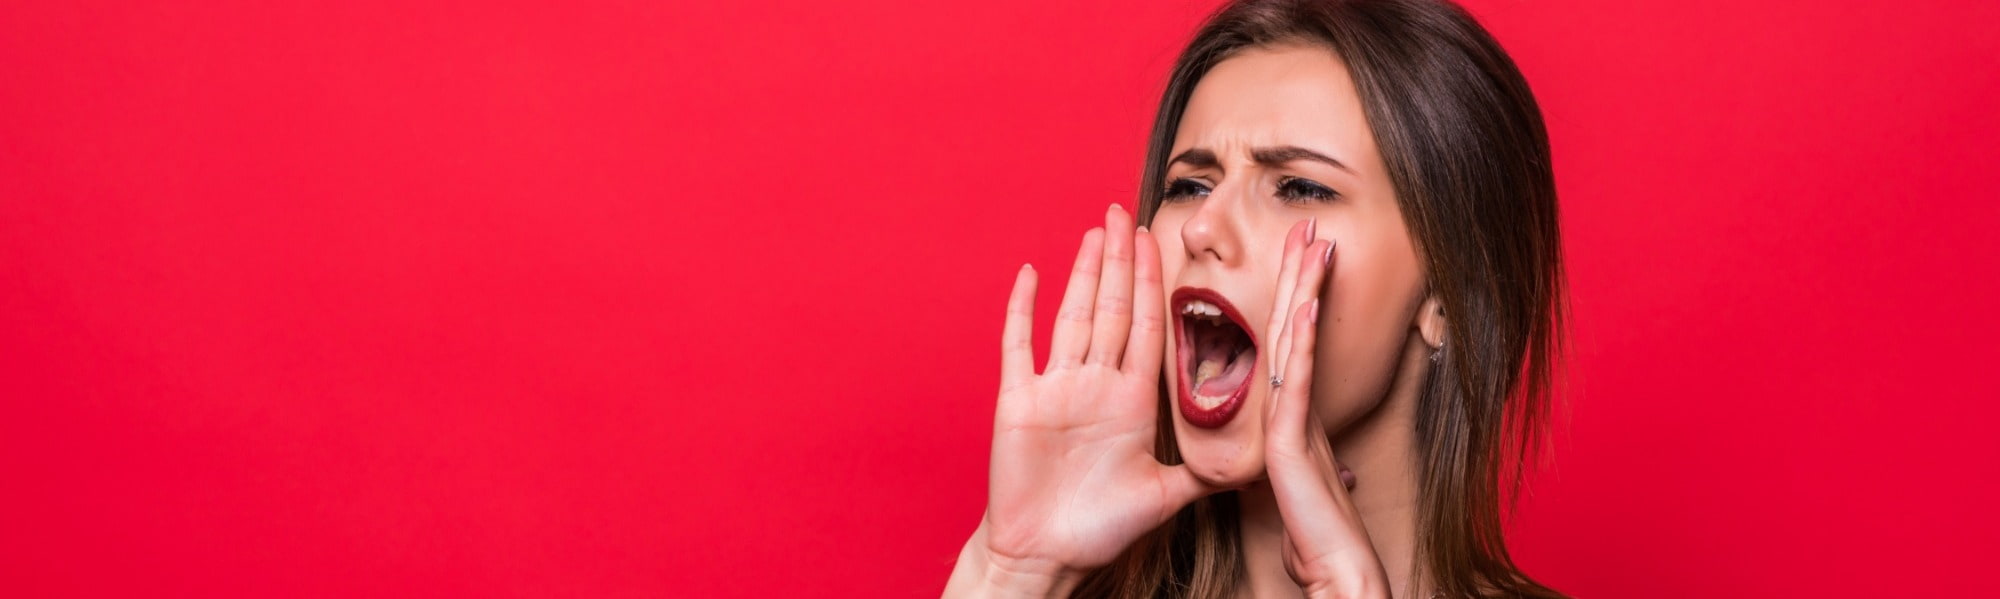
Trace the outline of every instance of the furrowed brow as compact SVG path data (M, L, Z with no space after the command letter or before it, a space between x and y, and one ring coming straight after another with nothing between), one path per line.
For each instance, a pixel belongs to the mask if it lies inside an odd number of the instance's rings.
M1253 161L1266 166L1277 166L1300 160L1308 160L1323 163L1347 172L1354 172L1341 162L1331 157L1309 149L1295 146L1280 146L1276 147L1253 149L1251 153Z
M1185 151L1177 155L1170 160L1168 164L1181 163L1197 168L1213 168L1219 166L1219 161L1213 152L1205 149L1194 148Z

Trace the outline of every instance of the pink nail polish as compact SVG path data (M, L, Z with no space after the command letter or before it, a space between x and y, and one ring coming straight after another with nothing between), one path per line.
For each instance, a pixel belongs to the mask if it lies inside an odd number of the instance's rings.
M1308 312L1308 318L1309 322L1317 322L1319 304L1319 300L1315 297L1310 305Z
M1334 244L1330 241L1328 245L1325 249L1322 256L1322 265L1327 266L1331 264L1331 258L1334 248Z

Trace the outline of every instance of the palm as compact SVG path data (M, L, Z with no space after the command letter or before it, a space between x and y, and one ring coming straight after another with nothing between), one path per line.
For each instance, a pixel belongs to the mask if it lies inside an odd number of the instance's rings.
M1017 540L1032 546L1021 548L1033 555L1050 555L1079 566L1090 567L1105 564L1179 506L1169 505L1153 450L1156 386L1151 380L1126 376L1114 369L1088 366L1044 374L1034 384L1012 390L999 401L1003 407L997 417L991 478L990 518L1037 524L1038 538Z
M1147 233L1134 234L1122 211L1114 209L1107 219L1108 233L1094 230L1086 235L1053 332L1049 362L1041 374L1034 373L1030 337L1035 280L1032 269L1023 269L1015 287L1003 342L1002 386L996 411L987 517L989 550L1008 557L1050 560L1078 570L1106 565L1134 541L1205 491L1185 468L1162 466L1153 455L1157 421L1158 380L1164 346L1164 295L1160 288L1157 247Z

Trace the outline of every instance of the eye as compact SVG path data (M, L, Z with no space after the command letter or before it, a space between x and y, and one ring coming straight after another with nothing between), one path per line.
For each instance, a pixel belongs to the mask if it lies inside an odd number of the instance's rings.
M1169 182L1162 192L1162 202L1172 202L1199 197L1206 197L1211 189L1195 179L1185 178L1176 178Z
M1336 198L1339 194L1327 186L1305 179L1287 176L1278 181L1277 195L1283 202L1290 203L1325 202Z

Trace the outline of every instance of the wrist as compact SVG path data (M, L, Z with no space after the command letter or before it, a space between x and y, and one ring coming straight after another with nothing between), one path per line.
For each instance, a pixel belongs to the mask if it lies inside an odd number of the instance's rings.
M1022 598L1068 597L1081 581L1084 573L1064 566L1052 560L1012 557L993 551L988 545L984 523L962 549L946 595L954 597Z
M1379 571L1356 570L1343 575L1328 577L1319 582L1301 585L1302 595L1308 599L1387 599L1393 596L1385 576Z
M981 574L985 587L992 590L991 597L1068 597L1080 583L1083 574L1046 560L1022 559L1009 558L981 548L976 550L983 554L980 558L983 563Z

